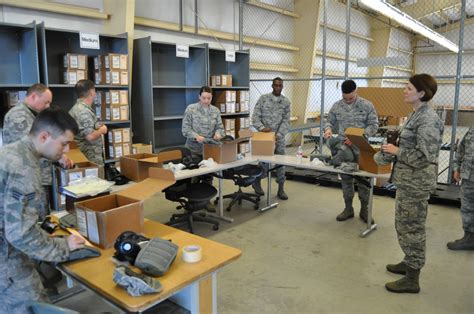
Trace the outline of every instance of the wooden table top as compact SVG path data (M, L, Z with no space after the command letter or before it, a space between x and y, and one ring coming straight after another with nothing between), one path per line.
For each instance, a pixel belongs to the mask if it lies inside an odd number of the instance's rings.
M144 310L167 298L188 285L214 272L239 257L242 252L238 249L176 229L151 220L145 219L145 236L150 237L158 237L171 240L180 247L178 255L168 271L163 277L157 277L163 287L162 292L138 297L132 297L122 288L116 285L112 280L115 264L112 259L115 249L101 250L101 257L61 264L61 270L108 300L126 310L134 312ZM201 261L196 263L185 263L182 259L182 248L187 245L201 245L203 255Z

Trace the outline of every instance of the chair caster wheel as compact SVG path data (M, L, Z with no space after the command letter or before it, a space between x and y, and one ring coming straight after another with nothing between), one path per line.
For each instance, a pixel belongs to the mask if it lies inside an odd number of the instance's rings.
M259 197L255 199L257 200L255 201L260 202L260 197Z
M214 205L217 205L218 203L218 199L215 199L214 201Z
M255 205L254 208L254 210L258 210L259 209L259 205Z
M228 212L232 211L231 210L231 207L227 207L226 210Z
M220 228L219 227L218 225L214 225L213 228L214 231L216 231Z

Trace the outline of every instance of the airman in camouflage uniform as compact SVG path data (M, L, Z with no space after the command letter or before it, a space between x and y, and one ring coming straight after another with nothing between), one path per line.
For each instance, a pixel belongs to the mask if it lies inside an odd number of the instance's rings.
M443 123L427 102L433 97L437 90L437 83L429 74L419 74L410 78L404 93L404 101L413 105L414 111L408 118L400 133L398 147L391 144L382 145L382 152L396 156L397 160L393 167L393 183L397 186L395 206L395 226L400 247L405 255L403 261L397 264L387 264L387 271L406 275L402 279L385 284L388 291L395 292L417 293L420 291L419 282L420 269L425 265L426 235L425 230L428 202L431 192L435 191L437 180L438 160L444 127Z
M364 135L368 137L375 135L378 129L378 118L374 106L370 101L358 96L355 82L351 80L346 80L341 86L343 99L340 100L333 105L329 112L325 127L324 138L329 138L333 133L344 135L345 130L351 127L364 129ZM344 221L350 218L354 217L354 210L352 206L352 202L355 194L354 187L354 180L353 176L341 174L341 183L345 206L343 212L337 216L337 221ZM367 222L370 186L368 180L364 178L360 178L362 183L358 185L358 192L361 208L359 216L363 221ZM352 145L350 141L346 140L346 144Z
M44 205L44 196L45 192L42 186L40 167L40 158L45 157L57 161L67 149L69 141L73 139L73 133L77 127L71 117L64 112L57 114L57 110L47 109L40 113L34 123L30 135L23 138L19 141L0 148L0 214L0 299L1 311L7 313L27 313L26 302L30 300L38 300L45 301L46 297L38 274L35 269L33 259L58 262L67 260L69 251L81 247L84 240L74 235L67 238L52 238L38 226L37 222L41 209Z
M107 127L97 121L95 111L91 108L96 95L95 87L93 82L89 80L80 80L75 87L78 98L75 105L71 109L69 113L76 121L79 127L79 132L75 137L76 140L81 151L86 157L90 161L99 165L104 165L103 150L103 142L102 135L107 133Z
M456 182L461 181L461 208L460 210L464 232L464 236L460 239L447 243L448 248L452 250L474 250L474 127L470 127L468 131L460 142L455 156L453 168L454 172L453 177Z
M281 94L283 87L283 80L278 77L273 79L272 88L273 89L272 93L262 95L258 100L253 111L252 118L252 124L254 128L261 132L276 132L276 139L275 154L281 155L285 155L285 137L288 133L290 124L291 108L291 103L288 98ZM277 176L276 180L279 185L277 196L281 199L285 200L289 198L284 191L285 173L285 167L280 167L276 170ZM253 185L256 193L260 195L264 195L263 189L261 187L261 183L259 178ZM261 164L264 171L262 177L267 175L268 164Z
M189 105L185 111L182 124L182 133L186 140L185 146L189 148L193 154L202 157L203 151L203 143L207 139L219 140L225 135L224 128L219 110L217 107L210 105L212 98L212 91L209 87L205 86L200 89L200 102Z
M37 114L43 110L49 107L52 100L52 93L47 87L41 84L35 84L27 91L27 99L24 101L19 103L8 111L4 118L3 137L3 144L6 145L18 141L29 133L34 120ZM44 186L48 186L52 184L52 175L51 162L46 159L41 159L41 165L42 181ZM26 101L33 103L29 106Z

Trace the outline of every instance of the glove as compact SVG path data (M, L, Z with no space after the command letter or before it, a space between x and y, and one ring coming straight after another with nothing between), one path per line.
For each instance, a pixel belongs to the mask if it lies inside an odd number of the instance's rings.
M134 297L139 296L146 294L158 293L162 291L162 285L157 279L147 276L143 274L139 274L135 272L127 266L120 265L116 267L113 276L113 281L121 287L127 290L127 293Z
M75 214L67 214L59 219L60 226L63 228L76 228L77 226L77 218Z
M97 257L101 256L101 254L99 250L93 247L87 246L83 247L85 248L78 249L70 252L69 257L67 261L71 261L83 259L88 258Z
M164 275L169 268L172 263L175 259L178 251L178 246L172 242L158 238L153 238L147 243L142 247L136 258L134 265L140 269L145 273L152 276L160 276Z

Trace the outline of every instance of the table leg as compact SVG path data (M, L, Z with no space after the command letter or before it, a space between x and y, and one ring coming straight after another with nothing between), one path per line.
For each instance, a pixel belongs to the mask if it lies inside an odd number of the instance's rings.
M217 313L217 273L215 272L209 276L196 282L192 283L178 292L170 298L171 300L190 311L192 314L205 313Z
M373 177L369 179L370 185L369 198L368 211L368 215L367 228L360 233L360 237L364 237L366 236L377 228L377 224L372 224L372 218L373 198L373 193L375 177L374 179Z
M222 190L223 192L223 186L222 171L219 172L218 184L219 204L218 214L208 213L207 216L217 219L227 222L231 223L235 220L233 218L225 216L224 214L223 201L223 195Z
M278 206L278 203L274 203L272 204L270 203L271 185L271 175L270 164L268 164L267 180L268 180L267 189L267 202L266 206L259 209L260 212L263 212L269 210Z

